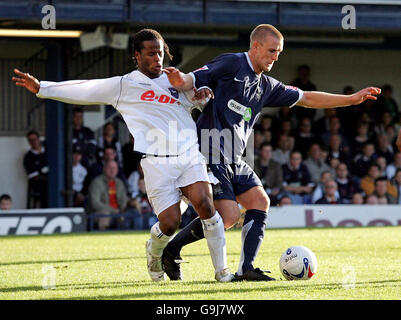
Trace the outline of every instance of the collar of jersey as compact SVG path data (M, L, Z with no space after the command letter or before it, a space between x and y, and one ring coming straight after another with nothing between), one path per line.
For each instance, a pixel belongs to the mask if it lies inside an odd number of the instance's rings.
M255 74L259 79L261 76L261 74L256 74L256 73L253 66L248 54L248 52L244 52L245 56L249 66L250 66L251 69Z

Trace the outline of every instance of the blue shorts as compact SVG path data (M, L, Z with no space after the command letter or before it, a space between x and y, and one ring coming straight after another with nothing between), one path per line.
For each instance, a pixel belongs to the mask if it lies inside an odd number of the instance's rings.
M213 186L213 196L214 200L218 200L225 199L236 201L236 196L241 194L256 186L263 186L259 178L249 165L242 161L238 164L210 164L208 165L214 176L221 182L218 184Z

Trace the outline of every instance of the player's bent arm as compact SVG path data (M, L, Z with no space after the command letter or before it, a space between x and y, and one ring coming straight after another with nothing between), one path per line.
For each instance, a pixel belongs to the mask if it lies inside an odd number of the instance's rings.
M194 80L192 75L190 74L185 74L173 67L168 67L162 70L167 74L167 76L169 81L174 88L180 91L187 91L193 88L194 88Z
M375 94L376 95L380 94L381 90L378 88L373 87L369 87L361 90L351 95L345 95L333 94L324 92L312 91L305 91L302 97L297 104L298 105L310 108L320 109L340 107L359 104L368 99L376 100Z

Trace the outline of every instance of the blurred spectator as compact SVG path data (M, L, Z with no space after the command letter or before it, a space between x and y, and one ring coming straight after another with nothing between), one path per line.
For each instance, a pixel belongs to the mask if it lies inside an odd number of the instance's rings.
M385 197L378 197L378 204L382 205L386 205L389 204L388 199Z
M324 116L315 122L313 126L313 132L317 135L319 136L327 132L329 132L330 124L330 118L336 116L336 108L330 108L328 109L324 109Z
M316 204L343 204L342 200L339 196L337 190L337 183L333 180L327 180L324 186L324 196L317 201Z
M377 196L373 194L369 194L371 195L366 196L365 200L365 204L374 205L380 204L379 203Z
M328 160L329 163L330 171L333 175L334 176L335 176L336 170L338 166L340 163L339 159L333 158L332 158Z
M31 130L26 135L29 144L31 148L24 156L23 163L24 168L28 177L28 201L27 208L47 208L48 196L48 170L47 153L45 149L42 145L37 131Z
M401 168L400 168L398 169L397 169L392 181L392 183L396 190L396 199L398 204L401 204Z
M374 163L376 159L375 150L373 143L368 142L363 145L362 152L357 155L356 156L353 161L353 165L352 166L353 168L352 173L358 177L362 177L366 175L369 167L372 163Z
M285 120L281 122L281 126L279 131L279 135L282 135L293 136L293 128L290 120Z
M115 150L116 154L116 160L120 168L124 167L123 166L122 148L120 143L115 135L115 131L114 126L111 122L104 124L103 130L103 134L98 140L98 157L99 159L103 158L103 153L106 148L112 148Z
M264 142L271 144L272 142L272 132L268 130L266 130L262 132L264 138Z
M361 193L354 193L352 196L352 202L350 203L360 205L364 203L363 197Z
M260 156L255 160L255 165L254 170L260 179L266 192L273 198L277 196L280 191L283 181L283 177L282 168L280 164L272 159L272 148L270 144L264 143L261 146Z
M351 161L350 157L349 152L345 151L343 147L342 146L341 136L337 134L332 134L334 135L330 135L329 140L328 151L329 149L328 158L328 162L332 159L337 159L341 162L345 163L348 165Z
M2 194L0 197L0 210L11 210L12 208L12 199L10 195L6 194Z
M396 196L397 192L394 186L390 184L388 180L385 178L380 177L382 178L377 178L375 181L375 188L374 195L378 196L379 203L384 204L396 204L397 202L394 196L389 193L388 187L391 187L393 190L393 194L395 193Z
M352 132L354 128L355 124L355 120L357 116L360 111L360 106L358 105L352 105L344 107L338 108L337 109L337 114L341 120L342 126L346 132ZM343 94L346 95L350 95L354 93L355 91L353 87L348 85L343 88Z
M395 100L392 95L393 93L393 89L391 85L387 84L385 84L382 88L381 94L380 95L377 100L377 109L380 110L385 110L389 112L390 112L391 117L394 117L397 113L399 111L398 106Z
M147 195L145 182L143 178L141 178L138 182L139 192L138 196L136 198L139 204L140 208L140 212L142 215L143 227L141 228L149 230L153 225L153 224L157 222L157 217L154 212L151 205Z
M345 163L340 163L337 168L336 171L336 177L335 181L337 182L338 191L341 198L346 202L350 202L353 197L354 193L360 193L361 191L358 185L354 180L349 177L349 174L347 166Z
M379 169L379 177L387 177L386 172L387 162L385 157L381 156L380 156L376 159L375 163L378 165Z
M369 134L369 127L368 123L364 122L360 122L357 124L356 135L356 136L351 139L350 146L352 151L352 155L355 155L361 152L364 145L364 144L368 143L370 139Z
M380 119L380 123L376 124L374 127L374 133L377 135L385 135L386 133L386 129L389 127L391 127L392 120L392 116L390 112L386 111L384 111L381 116Z
M103 152L103 158L102 160L95 163L89 168L88 173L84 182L84 191L86 191L91 182L98 176L102 174L104 169L104 164L112 160L116 162L116 152L114 148L110 147L106 147ZM126 185L126 178L124 174L123 170L119 165L118 167L118 171L117 175L120 180L122 180L125 185Z
M324 196L325 192L324 187L326 182L332 180L333 180L333 176L330 171L326 171L322 172L319 183L318 183L313 191L312 196L312 203L314 203Z
M399 132L401 128L401 112L398 112L393 119L393 127L395 131L394 133L396 136L398 132Z
M297 118L294 113L295 112L291 112L290 113L291 109L287 107L280 107L278 112L275 117L272 124L272 130L273 136L277 136L278 131L281 127L281 122L289 120L291 123L292 127L296 128L297 124Z
M144 178L142 167L139 164L138 169L138 170L133 171L130 175L127 181L128 194L133 198L134 198L138 196L140 191L139 188L139 180Z
M285 194L289 196L294 204L310 203L312 189L313 191L314 184L311 179L309 172L307 168L302 162L302 156L300 152L296 151L292 151L290 155L290 159L289 164L284 164L282 168L283 168L283 183Z
M398 152L394 154L394 162L393 162L388 165L387 166L386 171L386 175L388 179L392 179L394 177L395 173L398 169L401 169L401 152Z
M273 117L271 115L265 114L261 117L259 124L255 125L255 130L258 130L262 132L267 131L265 130L271 131L272 129L272 121Z
M279 206L292 205L292 202L290 197L283 195L285 196L283 196L280 198L278 206Z
M329 121L329 130L326 132L322 134L321 138L325 147L329 148L329 140L332 135L339 135L341 138L342 145L340 146L343 148L348 145L347 139L346 138L341 127L341 125L340 118L336 116L332 116Z
M300 121L299 128L298 132L295 137L295 145L297 150L300 151L304 159L306 158L308 150L312 143L317 142L317 138L315 136L312 132L312 126L311 121L310 119L306 117L307 118L302 118Z
M386 134L379 134L376 139L376 156L379 157L383 157L386 159L386 163L391 163L393 160L394 154L394 150L390 143Z
M84 192L83 190L84 186L84 182L87 175L87 170L81 163L82 157L82 153L78 146L75 146L73 150L72 176L73 182L73 186L72 186L74 193L74 207L80 207L84 206L85 198Z
M255 156L259 156L260 154L260 148L265 139L263 134L258 130L255 130L254 133L254 154Z
M386 134L388 138L388 140L391 145L393 149L394 150L398 150L398 149L395 143L396 141L396 131L394 126L388 126L386 130Z
M310 175L311 180L316 184L319 183L321 175L324 171L330 171L330 167L322 160L322 155L321 148L318 143L314 143L310 146L308 154L310 156L304 161L304 165L308 168Z
M134 151L134 139L132 135L130 135L130 139L129 142L124 145L122 149L123 166L123 170L125 177L129 177L132 172L138 170L138 167L141 159L141 155L137 152Z
M378 177L379 179L380 172L379 168L377 164L371 164L368 169L367 175L362 178L360 182L360 186L363 191L366 195L371 195L374 191L375 186L375 181Z
M100 230L104 230L115 226L118 221L112 218L111 214L123 213L127 204L127 192L124 183L117 177L118 165L116 161L111 160L104 164L103 173L92 181L89 187L88 200L88 212L93 213L110 215L110 217L102 217L97 219L98 229Z
M286 135L280 135L278 139L278 145L276 149L272 152L272 159L282 165L288 163L291 150L290 147L290 141L288 136Z
M296 79L291 83L291 85L297 87L302 90L305 91L316 91L316 87L314 83L310 80L311 71L309 66L307 65L300 65L297 70L298 74ZM307 108L297 107L295 108L294 108L296 115L298 119L302 118L307 117L313 120L315 115L316 111L315 109Z
M400 152L401 152L401 128L397 138L396 143L397 146Z
M72 144L73 142L73 147L77 147L81 150L82 154L82 163L87 169L91 165L96 161L96 142L95 137L93 132L90 128L83 126L83 110L80 106L73 109L73 137Z

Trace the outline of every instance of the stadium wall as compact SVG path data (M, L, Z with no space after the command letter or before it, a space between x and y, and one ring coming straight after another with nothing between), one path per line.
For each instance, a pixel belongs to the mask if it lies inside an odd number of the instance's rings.
M401 225L401 211L399 205L309 205L290 205L292 206L272 207L269 211L267 222L267 228L302 228L307 227L311 228L316 227L362 227L385 226L392 226Z
M27 178L23 166L23 158L25 153L29 150L29 146L24 135L19 137L0 137L0 194L7 193L12 197L13 204L13 208L26 208L27 200Z
M327 228L338 227L361 227L392 226L401 225L401 211L399 206L395 205L291 205L292 206L272 207L269 211L267 222L267 229L294 228L319 228L323 227ZM61 208L59 209L41 209L19 210L12 210L5 212L0 212L0 236L13 235L35 235L61 233L67 233L86 232L87 228L87 217L82 208Z

